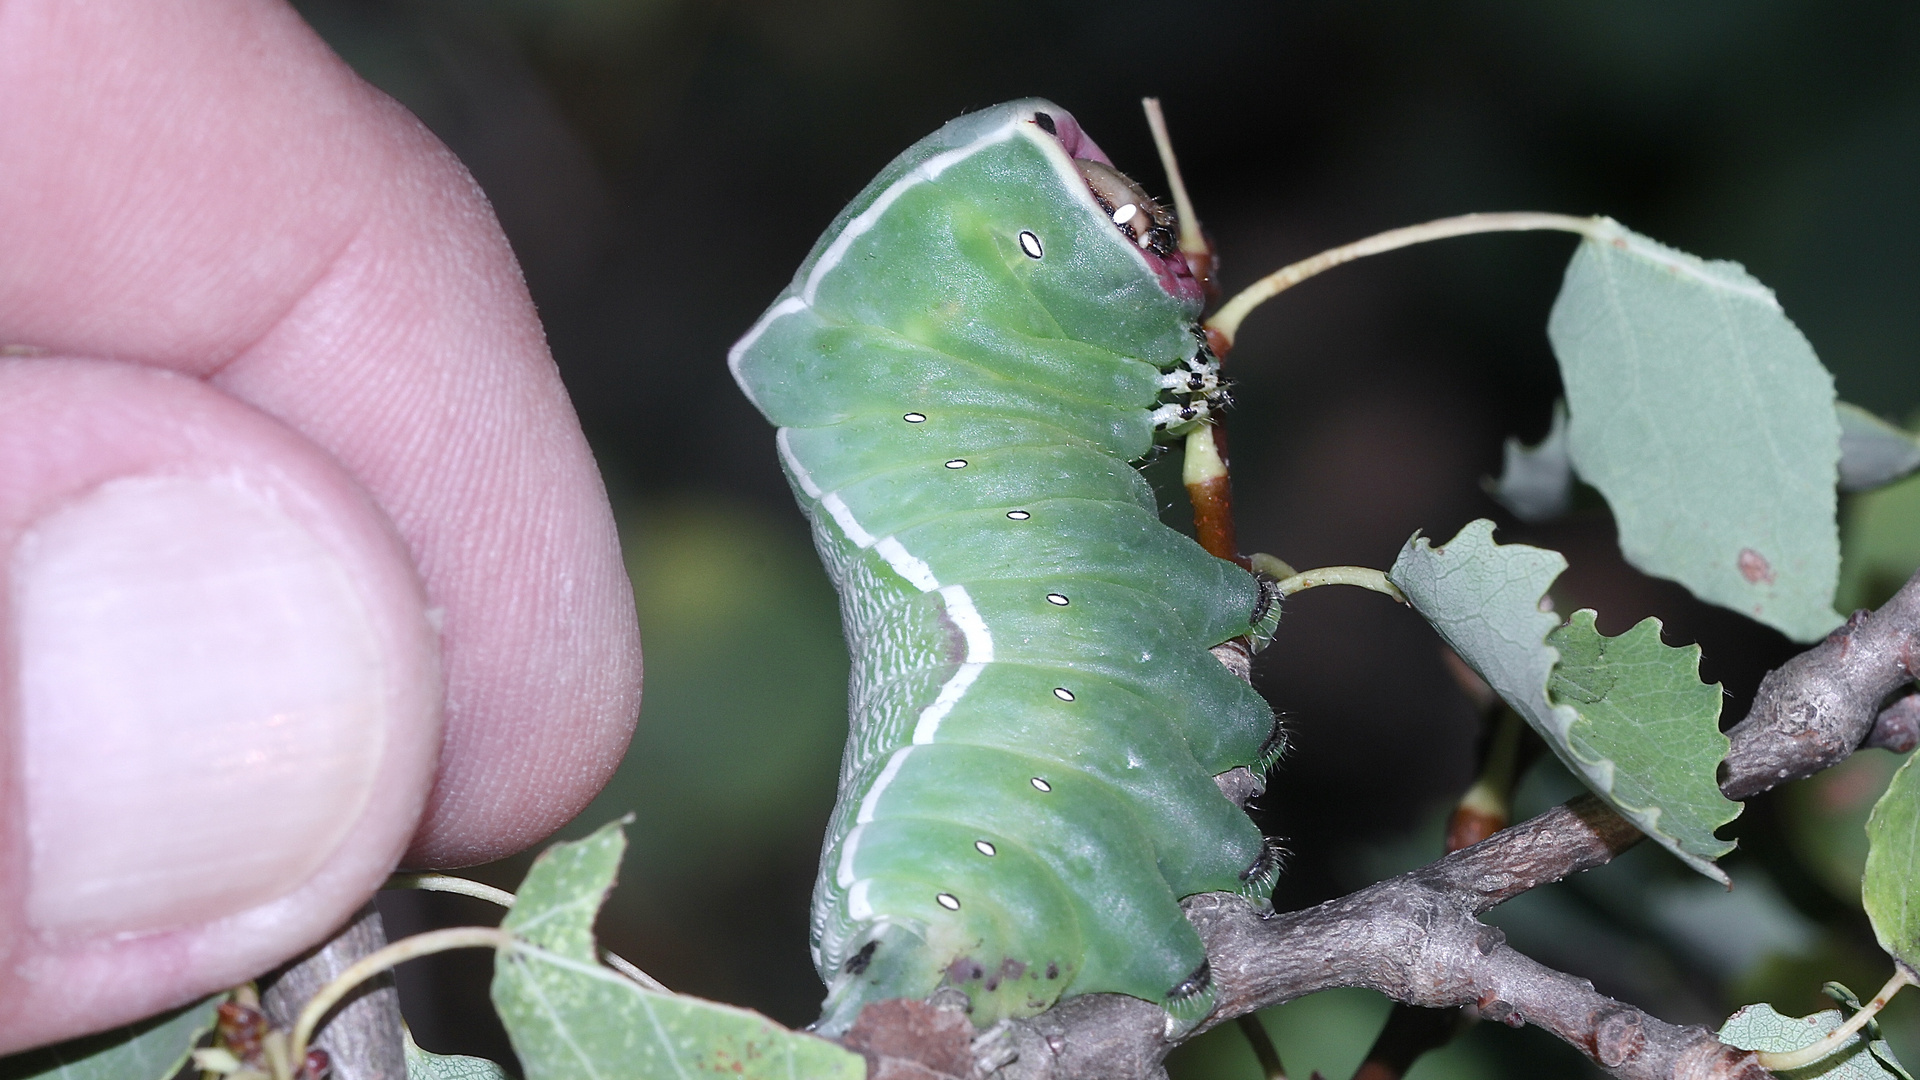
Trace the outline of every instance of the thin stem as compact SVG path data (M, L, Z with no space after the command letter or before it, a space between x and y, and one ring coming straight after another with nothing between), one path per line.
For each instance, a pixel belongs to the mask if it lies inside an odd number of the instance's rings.
M508 909L514 906L516 898L512 893L478 882L453 876L430 873L398 873L391 876L383 888L392 889L409 889L459 894L487 901ZM661 983L630 962L609 950L603 949L599 951L603 962L635 982L649 989L664 993L672 992Z
M1492 721L1494 729L1487 743L1485 755L1479 775L1459 801L1449 823L1446 838L1446 849L1449 853L1479 842L1506 827L1511 815L1511 796L1517 777L1524 723L1518 714L1509 709L1497 709Z
M1247 315L1266 300L1323 271L1360 258L1434 240L1481 233L1544 230L1567 231L1595 239L1609 238L1617 227L1601 217L1581 217L1541 212L1471 213L1392 230L1332 249L1280 269L1255 283L1227 302L1207 322L1206 327L1231 343Z
M344 971L312 998L302 1010L294 1027L289 1059L294 1062L303 1061L312 1034L326 1014L359 984L410 959L459 948L479 947L506 948L514 944L515 938L504 930L486 927L457 927L428 932L402 939L363 957Z
M1916 981L1903 965L1896 964L1895 974L1875 997L1833 1032L1814 1044L1794 1051L1782 1052L1758 1052L1755 1057L1763 1067L1776 1072L1781 1072L1804 1067L1819 1061L1848 1044L1854 1035L1870 1021L1900 989Z
M1231 479L1221 449L1224 433L1217 425L1208 424L1198 427L1186 437L1182 479L1192 507L1196 539L1208 553L1246 567L1250 565L1238 552L1232 504Z
M397 890L407 889L458 894L487 901L503 908L513 908L516 898L512 893L483 883L453 876L433 873L395 873L382 887Z
M1269 1033L1260 1020L1257 1013L1249 1013L1236 1018L1236 1022L1249 1044L1263 1071L1264 1080L1288 1080L1284 1067Z
M600 954L604 963L633 981L649 989L662 993L673 993L667 987L630 962L608 950L602 949Z
M1200 228L1198 218L1183 179L1171 141L1159 98L1149 97L1142 100L1148 123L1165 172L1174 204L1180 232L1180 250L1191 257L1197 254L1211 256L1211 249Z
M1279 582L1274 588L1283 597L1308 589L1326 585L1348 585L1368 589L1388 596L1403 604L1409 603L1405 595L1381 570L1356 566L1330 566L1298 573Z

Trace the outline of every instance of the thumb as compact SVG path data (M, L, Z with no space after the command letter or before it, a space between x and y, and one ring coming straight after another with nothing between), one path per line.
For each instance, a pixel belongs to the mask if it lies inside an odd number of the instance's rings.
M0 702L0 753L15 757L0 783L14 788L0 850L0 1052L122 1022L250 977L326 935L374 889L404 849L430 787L440 728L437 650L413 569L382 515L327 457L268 418L191 379L103 361L17 360L0 364L0 540L5 542L13 690Z

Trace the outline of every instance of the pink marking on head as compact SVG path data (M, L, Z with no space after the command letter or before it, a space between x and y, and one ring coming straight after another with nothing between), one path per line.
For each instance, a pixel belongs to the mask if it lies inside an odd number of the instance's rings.
M1163 289L1171 296L1192 306L1197 313L1205 304L1204 290L1182 252L1176 251L1164 258L1146 250L1139 251L1154 270ZM1055 125L1054 136L1072 159L1093 161L1113 168L1113 162L1080 126L1075 118L1066 110L1056 108L1048 111Z

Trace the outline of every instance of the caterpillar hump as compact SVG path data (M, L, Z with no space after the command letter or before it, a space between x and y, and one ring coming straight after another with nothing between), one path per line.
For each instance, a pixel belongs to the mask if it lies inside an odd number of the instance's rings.
M1171 241L1171 218L1115 170L1064 109L1030 98L956 119L897 158L834 220L790 285L728 354L736 380L775 426L781 459L837 589L853 661L849 740L814 897L812 955L829 992L819 1030L844 1032L867 1002L957 987L969 996L976 1025L1045 1010L1063 996L1114 991L1160 1003L1179 1027L1204 1019L1213 1001L1204 950L1177 901L1206 890L1266 897L1278 868L1277 852L1213 780L1240 767L1263 772L1276 752L1272 710L1207 650L1250 631L1266 607L1254 578L1161 523L1135 462L1169 429L1200 420L1225 397L1197 325L1201 290Z

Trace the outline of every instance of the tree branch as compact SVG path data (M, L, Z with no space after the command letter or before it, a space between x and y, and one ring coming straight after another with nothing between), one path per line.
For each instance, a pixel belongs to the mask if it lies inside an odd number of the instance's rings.
M1263 918L1241 899L1222 893L1191 897L1184 906L1207 946L1217 994L1216 1012L1202 1028L1335 986L1369 988L1405 1003L1436 1008L1476 1005L1485 1019L1540 1026L1586 1053L1613 1075L1634 1080L1765 1080L1769 1075L1749 1053L1723 1045L1705 1027L1672 1025L1598 993L1583 979L1551 970L1506 946L1502 932L1477 920L1485 911L1528 890L1604 864L1641 838L1632 827L1592 796L1583 796L1419 869L1309 909ZM1840 630L1764 678L1748 715L1729 732L1733 745L1723 769L1722 789L1740 800L1836 764L1868 740L1892 746L1910 742L1920 704L1906 696L1886 707L1887 697L1914 680L1913 658L1920 655L1920 578L1919 573L1876 613L1857 612ZM1115 994L1071 998L1043 1015L1007 1025L975 1041L975 1075L1014 1080L1148 1080L1165 1076L1160 1064L1171 1047L1163 1011L1149 1003ZM885 1073L896 1059L876 1062Z
M363 983L333 1015L314 1040L314 1045L329 1052L332 1080L405 1080L407 1074L398 994L389 973ZM315 994L356 961L386 945L385 927L372 901L367 902L341 930L267 979L262 998L263 1008L274 1028L291 1029L301 1010Z

